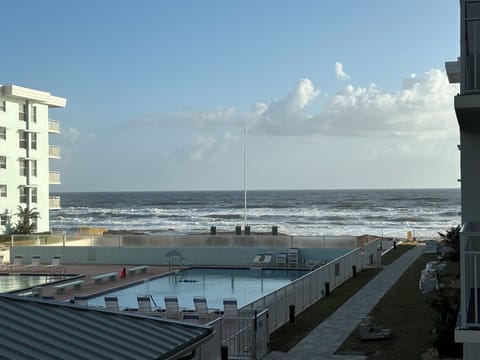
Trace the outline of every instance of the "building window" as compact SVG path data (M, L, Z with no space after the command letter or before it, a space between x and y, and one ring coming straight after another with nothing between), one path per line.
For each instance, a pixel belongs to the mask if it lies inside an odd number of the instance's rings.
M31 199L32 203L37 203L37 188L31 188Z
M0 139L6 140L6 128L4 127L0 127Z
M27 188L24 186L20 186L19 191L19 202L22 203L27 203Z
M0 185L0 197L7 197L7 185Z
M37 160L31 160L30 164L31 168L31 175L36 177L37 175Z
M34 106L32 108L33 115L32 113L32 118L33 122L35 122L36 124L37 120L37 108L38 107Z
M334 268L335 272L335 276L339 276L340 274L340 264L338 263L336 263Z
M27 105L25 104L19 104L19 120L25 121L26 119L26 109Z
M19 159L19 175L22 176L26 176L28 175L27 168L27 161L24 159Z
M6 101L1 101L0 104L0 111L6 112Z
M37 133L30 133L30 143L31 149L37 149Z
M0 169L6 169L6 156L0 156Z
M19 147L22 148L26 149L27 141L27 133L25 131L21 130L19 130Z
M7 215L1 215L0 218L0 225L2 226L6 226L7 224Z

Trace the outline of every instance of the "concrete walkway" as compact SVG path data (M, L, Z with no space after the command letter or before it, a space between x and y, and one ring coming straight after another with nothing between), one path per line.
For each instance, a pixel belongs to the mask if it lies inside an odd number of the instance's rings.
M346 302L334 313L313 330L287 353L281 352L271 352L263 359L270 360L282 359L295 360L316 359L357 360L366 359L366 356L333 355L334 353L355 329L359 324L362 318L368 315L384 295L400 277L404 272L420 255L423 252L424 246L418 245L408 251L391 264L387 266L375 277Z

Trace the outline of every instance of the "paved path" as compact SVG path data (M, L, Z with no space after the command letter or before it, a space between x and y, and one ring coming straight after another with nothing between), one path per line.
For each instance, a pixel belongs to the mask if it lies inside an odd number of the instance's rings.
M365 356L334 355L334 353L355 329L358 325L363 317L367 316L383 296L400 277L409 266L417 259L425 247L417 244L413 249L408 251L391 264L387 266L375 277L339 308L328 318L319 325L314 330L287 353L281 352L272 352L263 359L270 360L282 359L295 360L318 359L355 360L366 359Z

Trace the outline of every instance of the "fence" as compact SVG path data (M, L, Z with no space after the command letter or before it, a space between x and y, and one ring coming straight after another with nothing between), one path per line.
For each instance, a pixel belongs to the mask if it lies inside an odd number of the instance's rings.
M259 311L247 309L244 308L239 311L238 316L225 316L212 321L209 325L213 327L216 333L221 334L221 346L228 351L228 359L260 359L268 353L268 342L270 332L268 326L268 309L263 309Z
M269 309L269 329L272 331L278 328L289 320L290 310L290 306L294 306L295 312L299 313L318 300L325 296L327 292L334 289L353 276L353 272L367 267L376 266L380 264L381 253L379 240L375 240L360 248L355 249L333 261L328 263L296 280L284 287L266 296L259 299L245 307L254 310Z
M262 234L256 235L215 235L193 234L155 235L126 234L118 235L72 235L64 233L60 234L51 234L31 235L13 234L11 238L11 246L33 245L38 246L50 245L69 246L84 246L153 247L214 247L218 248L225 247L289 248L293 247L306 249L311 248L355 248L361 243L366 243L379 237L372 236L361 241L355 236L297 236Z

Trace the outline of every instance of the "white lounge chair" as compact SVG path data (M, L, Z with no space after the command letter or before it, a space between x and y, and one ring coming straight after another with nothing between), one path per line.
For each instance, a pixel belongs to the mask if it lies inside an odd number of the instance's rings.
M151 297L148 295L143 295L145 296L140 295L138 296L137 297L138 311L144 313L150 313L154 311L153 306L152 308Z
M187 322L196 323L201 323L199 314L194 313L190 312L185 312L183 315L183 320Z
M182 319L182 313L184 309L185 308L180 308L178 302L178 298L175 296L166 296L164 297L165 305L165 317L169 318L178 319L178 320Z
M120 311L118 300L117 296L105 296L104 299L106 308L109 310L114 311Z
M247 261L248 264L253 265L259 266L263 262L264 258L264 254L256 254L253 260Z
M6 268L10 270L18 268L23 266L23 256L19 255L15 255L12 263L6 266Z
M371 321L371 317L366 317L361 320L359 327L361 340L366 341L379 340L388 339L392 337L392 330L387 328L382 327L373 325Z
M204 322L207 322L213 319L215 311L219 309L212 309L208 308L207 301L205 297L203 296L195 296L193 299L195 309L195 313L199 316L200 320ZM186 315L185 313L184 316Z
M54 256L52 259L51 264L46 265L49 267L55 267L62 266L60 262L61 261L61 257L59 256Z
M276 257L276 265L279 267L286 267L287 265L287 253L283 253L285 252L281 253L278 253Z
M273 255L271 253L268 253L264 254L264 256L262 262L261 260L261 265L271 265L272 261L272 259Z
M224 316L227 317L234 317L238 316L238 312L237 299L235 298L226 298L223 300L224 312Z
M34 255L33 257L32 255L31 263L27 265L27 268L31 268L38 267L41 265L40 262L40 256L36 255Z
M291 267L298 267L299 263L299 255L298 248L290 248L288 251L288 266Z
M74 303L79 305L88 306L88 300L86 296L74 296Z

